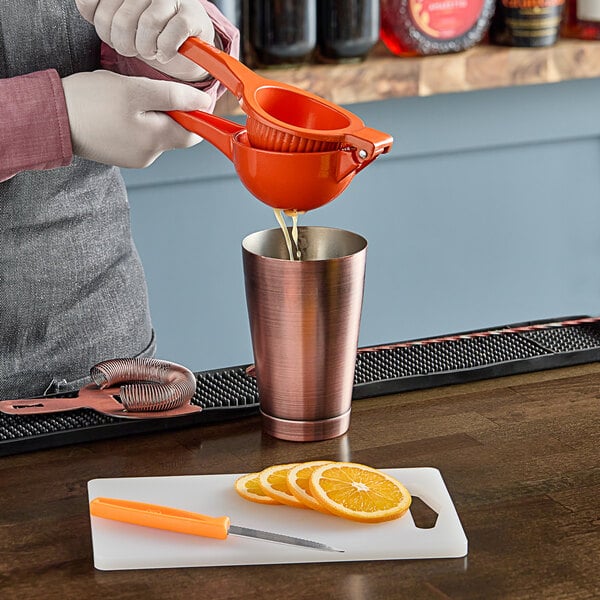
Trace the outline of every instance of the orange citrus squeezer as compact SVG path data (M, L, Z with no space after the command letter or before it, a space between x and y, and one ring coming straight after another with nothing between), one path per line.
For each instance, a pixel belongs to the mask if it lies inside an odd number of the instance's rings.
M304 211L320 207L338 196L349 184L353 176L380 155L390 150L393 140L388 134L366 127L358 116L320 97L290 85L262 77L232 57L195 37L186 40L179 50L181 54L203 67L219 80L238 98L247 118L246 127L201 111L169 111L170 116L187 129L205 138L225 154L232 162L242 182L255 197L273 208Z

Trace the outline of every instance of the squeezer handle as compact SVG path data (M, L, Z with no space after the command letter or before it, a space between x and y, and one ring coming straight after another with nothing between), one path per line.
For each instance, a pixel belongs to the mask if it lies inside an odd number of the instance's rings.
M244 129L244 127L236 123L207 112L198 110L189 112L181 111L167 111L167 114L186 129L206 139L226 156L231 160L233 157L233 136Z
M243 97L245 87L258 87L263 79L257 75L249 68L226 52L220 50L197 37L190 37L179 47L178 52L210 73L214 78L219 80L227 89L239 99Z

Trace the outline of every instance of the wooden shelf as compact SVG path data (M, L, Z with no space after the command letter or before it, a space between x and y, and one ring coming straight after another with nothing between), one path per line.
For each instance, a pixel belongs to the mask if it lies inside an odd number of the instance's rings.
M291 84L343 105L397 98L463 92L485 89L549 83L578 79L600 77L600 41L561 40L556 46L541 48L521 48L480 45L462 53L423 57L407 58L394 56L380 44L364 62L328 65L314 64L284 69L265 69L258 71L269 78ZM241 114L236 100L229 92L217 103L218 114Z

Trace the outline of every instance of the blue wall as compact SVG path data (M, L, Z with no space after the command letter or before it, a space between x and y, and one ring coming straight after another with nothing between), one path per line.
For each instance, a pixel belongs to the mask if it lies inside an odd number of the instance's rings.
M370 126L391 133L395 139L393 150L356 177L343 195L327 206L303 217L301 224L339 227L359 232L370 241L360 346L370 345L529 320L576 314L600 315L600 79L388 101L349 106ZM167 153L148 169L124 172L130 195L134 234L147 274L160 357L180 362L197 371L252 362L243 284L240 243L247 233L277 226L271 210L253 198L237 180L231 163L206 141L195 148Z

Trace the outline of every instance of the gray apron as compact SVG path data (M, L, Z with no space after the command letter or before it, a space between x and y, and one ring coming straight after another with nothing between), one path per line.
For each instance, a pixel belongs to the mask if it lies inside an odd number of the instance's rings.
M22 172L0 185L0 398L16 398L42 394L49 389L71 389L84 383L92 365L107 358L153 355L154 346L143 270L131 237L128 205L124 183L118 169L75 157L70 166L50 170ZM99 69L100 45L93 28L79 14L73 0L24 0L20 2L0 1L0 77L5 78L50 68L56 69L62 77L81 71Z

